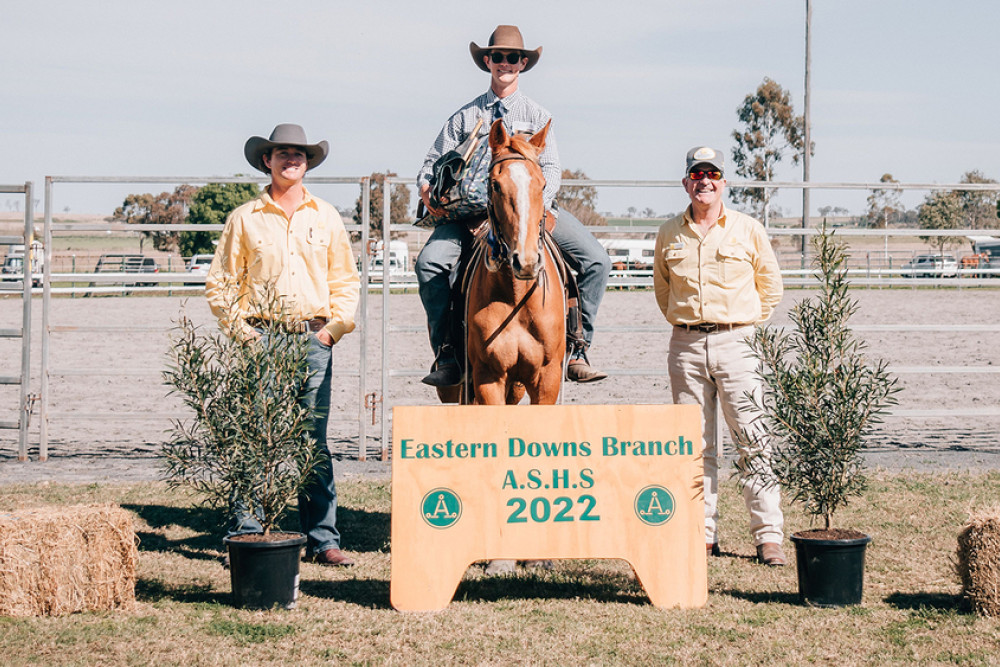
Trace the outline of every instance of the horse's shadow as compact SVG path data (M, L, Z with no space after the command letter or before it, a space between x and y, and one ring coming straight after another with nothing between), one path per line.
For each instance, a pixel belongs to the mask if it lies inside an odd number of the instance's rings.
M459 585L453 598L454 601L494 602L504 600L551 599L583 599L597 602L648 605L650 600L639 582L629 574L581 569L570 572L555 571L551 573L541 573L526 572L513 576L464 578Z
M385 579L366 579L357 578L344 580L304 579L300 581L300 589L303 594L318 598L341 601L360 607L374 609L391 609L390 598L390 582Z
M471 564L470 569L458 586L450 602L496 602L505 600L576 599L642 605L650 604L648 597L635 578L627 574L583 569L567 571L539 572L520 570L515 575L490 577L481 575L480 565ZM363 607L377 609L390 609L390 582L383 579L349 579L345 580L304 580L300 583L302 592L314 597L338 600Z

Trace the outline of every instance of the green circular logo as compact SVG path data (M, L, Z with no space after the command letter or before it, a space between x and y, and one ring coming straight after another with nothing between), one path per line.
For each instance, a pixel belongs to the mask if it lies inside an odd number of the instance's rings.
M659 485L650 485L641 490L636 496L634 506L635 513L640 520L649 525L662 525L671 519L674 513L675 504L673 496L669 490Z
M432 527L442 529L450 527L458 521L462 513L462 504L458 495L449 489L445 488L437 488L427 493L421 503L421 515L425 522Z

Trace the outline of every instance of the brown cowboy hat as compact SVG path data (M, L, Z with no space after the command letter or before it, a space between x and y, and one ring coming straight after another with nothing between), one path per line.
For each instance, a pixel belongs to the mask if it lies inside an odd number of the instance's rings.
M542 47L532 50L525 49L522 36L517 26L507 25L498 25L490 37L488 47L482 48L470 41L470 51L474 61L481 70L489 72L488 68L482 59L494 50L519 51L528 61L521 72L529 71L538 61L542 51Z
M270 153L273 148L280 146L293 146L302 149L307 155L307 171L321 164L327 157L329 150L328 141L322 141L316 144L308 144L305 133L301 126L293 124L279 124L274 129L268 139L258 136L254 136L247 140L244 149L245 157L252 166L268 175L270 171L263 162L263 155Z

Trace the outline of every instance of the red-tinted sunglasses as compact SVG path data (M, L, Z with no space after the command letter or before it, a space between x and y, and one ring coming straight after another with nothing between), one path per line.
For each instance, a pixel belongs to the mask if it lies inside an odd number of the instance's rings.
M505 54L493 51L490 55L491 62L495 64L500 64L506 60L507 63L513 65L519 63L523 57L519 52L514 52Z
M709 179L716 182L722 178L722 171L704 171L700 170L698 171L691 171L688 175L689 179L695 181L701 180L707 177Z

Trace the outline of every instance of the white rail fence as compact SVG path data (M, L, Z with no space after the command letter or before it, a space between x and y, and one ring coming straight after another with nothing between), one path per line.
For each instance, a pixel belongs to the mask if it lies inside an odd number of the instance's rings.
M47 177L45 189L44 234L45 268L41 276L42 324L40 388L36 395L39 412L37 458L45 461L49 455L50 425L68 420L165 421L189 417L181 412L85 411L51 403L52 383L72 377L97 378L160 377L157 363L140 366L88 364L88 350L74 350L76 361L71 367L52 364L52 346L72 346L75 333L164 333L162 328L138 323L127 325L110 323L79 325L59 320L59 300L84 293L99 294L147 293L202 294L204 277L184 272L143 274L123 273L51 272L53 236L89 230L117 234L141 231L219 231L222 226L170 225L143 226L108 223L85 225L53 222L53 192L58 184L135 184L263 182L260 178L176 177ZM338 369L337 376L356 384L356 403L336 407L331 420L355 424L356 449L349 453L362 460L371 455L388 458L392 411L399 379L423 376L425 368L393 366L389 356L426 331L422 321L403 323L394 319L394 295L416 289L413 272L391 272L389 262L383 262L381 276L369 276L369 261L361 261L361 272L368 289L363 290L358 322L358 335L349 337L350 345L357 345L358 369ZM913 278L881 267L852 269L852 283L858 287L881 288L920 287L1000 288L1000 281L989 273L958 270L954 278ZM872 237L876 238L981 235L1000 237L998 230L840 229L836 233L849 238ZM376 239L369 240L369 177L308 179L313 184L360 187L363 222L346 226L361 238L361 246L370 256ZM935 330L969 336L1000 334L1000 324L920 325L901 323L876 327L856 326L857 331L906 332ZM902 405L893 415L915 419L956 419L1000 417L1000 407L929 410L911 410ZM950 190L954 189L999 190L998 185L861 183L857 184L809 184L813 188ZM926 375L971 374L989 377L1000 373L1000 366L911 366L892 368L894 373ZM680 181L566 181L565 185L592 185L596 187L680 188ZM653 284L650 272L630 271L612 275L612 288L647 289ZM641 338L666 335L666 326L618 326L602 328L602 333L628 334ZM606 368L611 377L666 377L666 368ZM594 227L594 233L624 238L655 233L655 228ZM793 287L815 284L810 272L797 267L783 270L786 285ZM368 292L381 292L381 331L372 331ZM768 231L775 237L805 238L816 233L814 228L772 228ZM383 184L383 220L389 220L390 188L397 183L412 184L408 179L386 178ZM802 183L732 183L736 186L802 188ZM368 354L377 347L380 352L380 370L373 374ZM412 232L411 225L391 225L391 232ZM18 459L27 460L27 448L20 444ZM30 336L25 336L25 356L29 353ZM400 335L412 337L400 344ZM20 405L29 406L27 395Z

